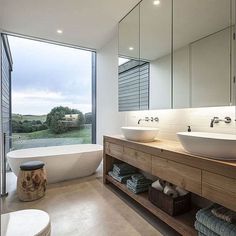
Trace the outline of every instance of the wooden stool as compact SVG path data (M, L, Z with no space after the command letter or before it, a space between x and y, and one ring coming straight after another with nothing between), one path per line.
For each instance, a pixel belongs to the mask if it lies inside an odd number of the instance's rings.
M31 201L36 200L44 196L45 194L47 182L46 172L45 170L44 163L40 161L32 161L24 163L20 166L20 170L17 181L17 194L20 200L23 201Z

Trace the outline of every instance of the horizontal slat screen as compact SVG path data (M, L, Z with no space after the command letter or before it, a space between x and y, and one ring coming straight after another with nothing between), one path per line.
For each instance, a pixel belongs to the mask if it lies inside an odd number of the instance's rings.
M149 107L149 62L143 62L132 60L130 61L119 66L119 76L118 80L119 86L119 111L124 111L147 110Z
M1 110L2 124L3 132L7 134L7 136L10 136L10 129L11 131L10 122L10 105L11 107L10 100L10 73L11 73L10 69L10 65L5 48L4 44L2 44L2 68L1 73L2 71L1 90L2 88L1 95ZM6 152L9 152L10 148L10 141L8 142L6 142L6 147L5 145Z

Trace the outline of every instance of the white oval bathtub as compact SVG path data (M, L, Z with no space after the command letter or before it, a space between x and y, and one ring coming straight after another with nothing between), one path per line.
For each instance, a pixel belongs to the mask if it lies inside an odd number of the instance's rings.
M12 151L7 154L7 158L10 166L15 175L18 176L21 164L25 162L30 161L36 160L44 162L47 174L48 183L54 183L66 180L82 177L88 176L94 173L98 167L101 162L102 158L102 152L103 148L101 145L93 144L81 144L77 145L67 145L61 146L43 147L24 149Z

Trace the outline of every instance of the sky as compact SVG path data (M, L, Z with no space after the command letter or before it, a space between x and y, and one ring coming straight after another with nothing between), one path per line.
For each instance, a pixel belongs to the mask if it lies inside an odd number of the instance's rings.
M21 114L41 115L49 113L52 108L58 106L69 106L67 107L78 109L84 113L91 111L91 67L92 69L91 61L92 53L89 51L82 50L56 45L12 36L8 36L11 51L13 60L12 85L12 113Z

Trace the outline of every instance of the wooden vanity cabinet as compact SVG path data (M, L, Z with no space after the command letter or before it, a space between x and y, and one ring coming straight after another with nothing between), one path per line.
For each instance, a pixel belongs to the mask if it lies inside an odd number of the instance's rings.
M236 211L236 162L221 161L192 155L184 151L180 143L172 141L163 140L159 140L155 142L147 143L139 143L126 140L118 136L104 136L104 155L103 159L104 163L103 176L105 184L113 184L155 215L172 227L182 235L198 235L194 228L195 214L198 209L194 208L191 212L175 217L170 216L152 204L148 199L147 193L143 193L137 195L127 190L126 186L116 181L107 174L112 168L114 162L119 161L125 162L145 172L179 186L187 190L211 201L215 202L235 211Z

